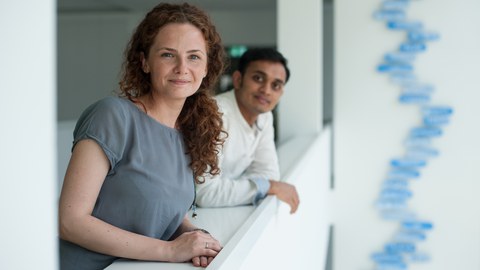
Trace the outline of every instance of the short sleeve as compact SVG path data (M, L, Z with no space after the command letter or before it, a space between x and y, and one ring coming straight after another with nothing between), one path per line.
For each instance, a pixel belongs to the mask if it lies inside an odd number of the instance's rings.
M91 139L97 142L99 146L103 149L111 165L111 171L113 171L116 165L122 158L126 145L127 132L129 124L126 115L126 111L123 109L125 105L123 101L119 98L113 97L109 97L96 102L89 106L82 114L77 123L73 134L74 138L72 150L78 142L84 139Z

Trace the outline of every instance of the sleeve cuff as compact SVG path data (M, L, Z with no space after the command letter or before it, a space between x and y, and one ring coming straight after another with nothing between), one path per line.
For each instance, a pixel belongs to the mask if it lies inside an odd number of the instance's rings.
M249 179L256 185L257 189L257 192L253 200L253 205L257 205L260 200L265 198L270 188L270 182L269 180L264 178L259 177L257 178Z

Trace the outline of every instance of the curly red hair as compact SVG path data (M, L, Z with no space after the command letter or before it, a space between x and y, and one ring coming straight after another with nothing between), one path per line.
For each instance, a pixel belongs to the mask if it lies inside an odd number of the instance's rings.
M176 125L183 135L187 150L191 158L190 166L193 172L194 178L197 183L202 183L204 175L208 173L214 175L218 174L220 170L218 166L218 155L219 147L223 144L225 136L221 133L225 133L222 129L222 119L215 101L212 97L214 86L225 69L225 55L220 36L208 15L198 8L189 4L174 4L162 3L153 8L145 17L138 26L129 43L125 52L125 58L122 68L123 72L120 84L121 95L131 100L150 93L152 87L149 74L144 73L142 69L142 53L147 59L149 50L152 45L157 34L161 28L170 23L188 23L198 28L202 33L205 39L207 47L207 74L196 93L188 97L178 118Z

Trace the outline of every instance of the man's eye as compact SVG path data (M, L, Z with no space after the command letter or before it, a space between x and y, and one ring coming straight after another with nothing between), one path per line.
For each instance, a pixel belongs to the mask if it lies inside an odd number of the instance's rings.
M255 75L252 77L254 81L259 82L263 82L263 77L262 77L258 75Z
M272 85L272 89L275 90L281 90L283 85L279 83L275 83L273 84Z

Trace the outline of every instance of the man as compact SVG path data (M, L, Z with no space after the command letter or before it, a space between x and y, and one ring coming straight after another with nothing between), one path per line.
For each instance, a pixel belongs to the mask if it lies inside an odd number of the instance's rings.
M271 49L253 49L244 53L240 59L238 68L232 75L234 90L221 94L216 97L220 110L223 114L223 126L228 135L220 155L220 175L205 179L205 183L197 185L197 205L203 207L216 207L255 204L267 195L274 195L282 201L290 205L291 213L296 212L299 202L299 197L294 186L278 180L280 176L277 155L274 142L273 116L272 111L282 95L290 74L287 65L287 61L278 51Z

